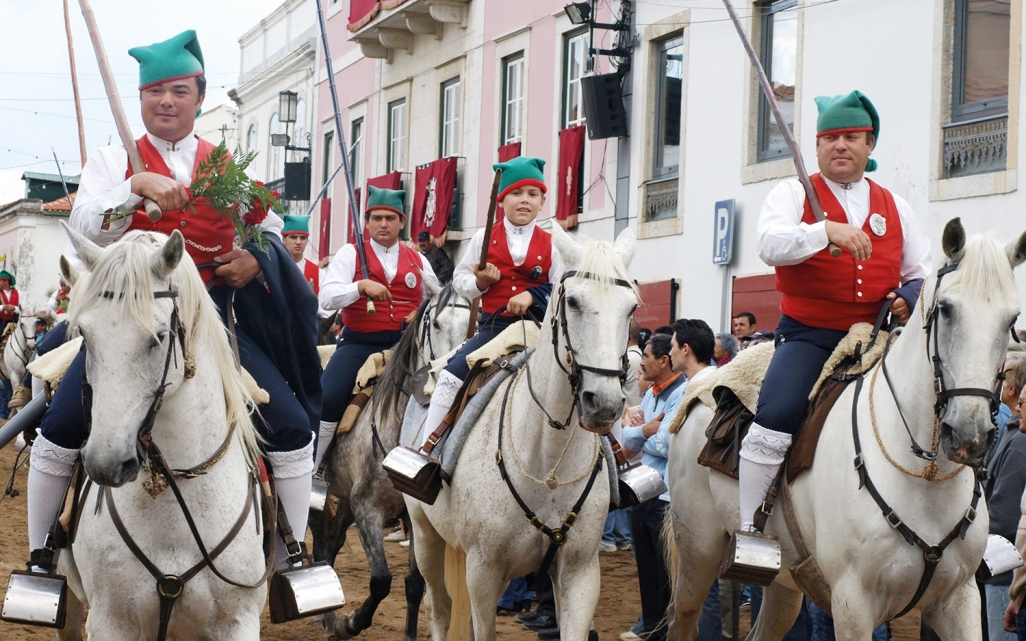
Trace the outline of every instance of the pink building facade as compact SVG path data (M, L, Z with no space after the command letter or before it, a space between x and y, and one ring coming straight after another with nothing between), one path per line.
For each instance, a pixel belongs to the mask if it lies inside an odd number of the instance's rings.
M398 172L412 218L423 219L425 206L436 221L431 236L447 240L450 252L459 258L459 245L485 223L494 164L501 153L539 157L547 161L545 176L550 191L542 218L554 217L559 209L564 226L595 227L595 237L612 238L617 148L616 139L589 141L585 134L581 76L612 71L606 58L588 56L588 28L571 24L563 10L564 2L544 0L515 3L450 0L343 0L325 5L331 53L345 137L350 146L356 187L365 193L367 181ZM340 162L332 105L321 46L317 62L317 106L314 140L314 190L321 187ZM341 173L326 192L331 201L320 208L320 217L330 216L330 230L318 223L315 244L333 254L347 239L348 198ZM435 201L447 206L449 184L430 185L423 167L442 158L456 158L453 205L446 211L434 211ZM580 127L573 142L562 144L573 153L560 172L561 130ZM608 36L595 30L596 46L607 46ZM608 7L595 18L609 22Z

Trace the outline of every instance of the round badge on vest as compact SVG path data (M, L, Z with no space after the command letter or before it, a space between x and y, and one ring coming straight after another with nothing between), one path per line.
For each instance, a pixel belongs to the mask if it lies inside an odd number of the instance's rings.
M530 273L530 278L533 280L537 280L542 274L542 266L535 266Z
M405 283L408 288L412 289L416 287L417 283L417 278L413 272L408 272L405 277Z
M870 216L870 226L871 230L876 236L881 237L885 235L886 231L887 223L885 218L879 214L875 213Z

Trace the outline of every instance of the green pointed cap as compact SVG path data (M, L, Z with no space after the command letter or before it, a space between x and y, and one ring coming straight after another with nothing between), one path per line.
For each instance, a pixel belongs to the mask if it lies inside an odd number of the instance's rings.
M13 274L5 269L0 271L0 279L10 279L10 284L13 288L16 284L16 280Z
M369 214L370 211L376 209L384 209L392 211L405 217L405 202L406 192L403 190L397 190L383 189L368 185L368 191L369 195L365 212Z
M131 48L128 53L140 63L140 81L139 90L143 90L153 85L170 80L176 80L200 75L204 73L203 55L195 31L187 30L165 41L142 47Z
M546 190L543 171L546 161L536 158L520 156L502 163L493 164L493 170L503 170L497 200L501 201L510 191L523 186L535 186L540 188L544 194Z
M290 215L286 214L283 218L284 224L282 235L309 235L309 224L310 216L304 216Z
M832 96L820 96L815 98L819 113L817 121L817 137L831 134L858 131L864 131L871 132L875 140L879 140L880 123L878 113L874 105L864 94L856 90L846 95ZM876 161L870 157L865 171L874 171L878 168Z

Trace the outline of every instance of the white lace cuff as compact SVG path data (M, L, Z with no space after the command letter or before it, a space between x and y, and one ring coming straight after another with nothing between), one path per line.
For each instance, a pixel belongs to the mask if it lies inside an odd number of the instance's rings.
M267 452L266 456L270 460L274 477L285 479L298 477L311 474L313 470L314 461L313 459L314 437L307 446L297 450L286 452Z
M782 463L792 441L792 436L786 433L770 430L753 423L748 433L742 442L740 456L750 461L766 465L778 465Z
M38 435L33 444L31 454L31 466L35 469L55 476L70 477L75 463L78 459L80 450L63 448L53 443L41 435Z

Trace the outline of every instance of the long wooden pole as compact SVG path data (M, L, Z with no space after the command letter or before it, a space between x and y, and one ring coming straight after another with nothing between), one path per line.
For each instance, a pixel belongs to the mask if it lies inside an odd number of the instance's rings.
M145 172L145 167L137 148L118 94L117 87L110 69L102 39L93 14L92 9L88 0L79 0L80 5L92 43L101 75L118 132L129 158L129 162L134 174ZM148 198L144 198L143 203L149 219L154 222L160 219L162 213L158 205Z
M795 165L799 180L803 186L814 216L817 222L822 222L826 219L821 203L808 175L802 156L792 132L780 109L765 71L738 17L730 0L722 0L758 76L762 92L769 106L780 131L790 151ZM837 257L841 255L841 249L835 243L828 243L828 250L832 256Z
M483 270L487 265L487 259L490 243L492 229L496 222L497 198L501 181L502 169L497 169L490 194L490 200L479 263L478 270ZM471 312L466 339L470 339L476 331L480 304L480 297L475 297L471 304Z
M79 138L81 163L84 166L87 160L87 155L83 120L80 97L78 87L76 66L70 20L68 0L64 0L63 4L66 33L70 63L71 78L77 121Z

